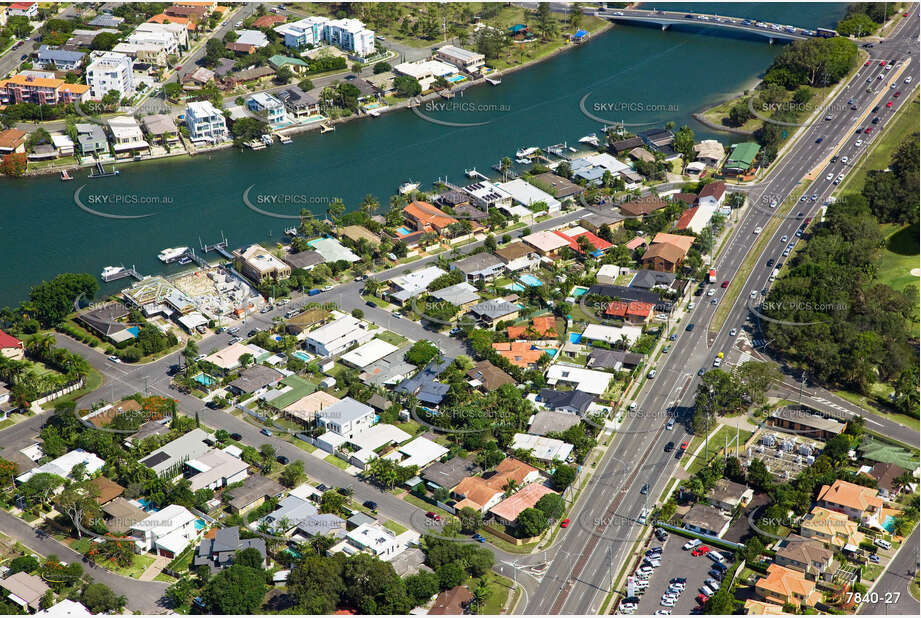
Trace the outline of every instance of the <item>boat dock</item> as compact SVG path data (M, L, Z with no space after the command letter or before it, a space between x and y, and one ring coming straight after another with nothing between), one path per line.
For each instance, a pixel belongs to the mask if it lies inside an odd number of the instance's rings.
M485 77L484 80L488 83L493 86L497 86L501 84L502 82L500 75L495 77Z
M89 178L97 178L115 176L119 174L119 171L115 169L114 164L111 171L106 172L101 162L97 162L94 167L89 176Z
M289 136L278 133L277 136L279 140L282 144L289 144L293 143L293 141Z
M212 251L217 252L220 256L229 261L234 259L232 254L227 251L228 243L227 239L222 235L221 241L210 245L206 245L199 239L202 252L207 254ZM198 263L200 263L196 258L192 250L190 257ZM210 266L206 262L204 266Z
M332 125L328 123L320 125L321 133L325 133L333 131L335 131L335 126Z
M477 180L488 180L488 177L478 171L474 168L470 169L465 169L465 175L469 178Z
M132 277L140 282L143 278L142 275L137 271L134 265L130 268L124 267L123 265L120 271L113 273L100 275L104 282L109 282L129 277Z

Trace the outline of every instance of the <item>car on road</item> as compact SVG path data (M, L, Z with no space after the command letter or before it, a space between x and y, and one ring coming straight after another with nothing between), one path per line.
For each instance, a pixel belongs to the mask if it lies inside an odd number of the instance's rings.
M783 235L780 240L782 243L786 243L788 241L788 237L787 235Z
M435 512L430 511L426 513L426 517L435 521L441 521L441 516L435 513Z
M232 335L235 335L239 333L240 329L240 327L234 327L227 329L227 331L226 332Z
M762 226L761 228L760 226L755 228L753 233L756 235L760 234L762 231Z
M830 181L834 178L834 174L830 172L826 176L826 181Z
M378 308L378 306L376 302L368 300L370 301L365 302L366 306L373 308Z
M668 453L674 450L675 445L673 441L671 441L666 444L664 448L664 452Z
M877 116L872 119L872 124L877 124L880 122L880 118L881 117Z
M673 334L669 337L669 341L671 341L673 342L677 340L677 334Z
M566 518L561 521L560 526L562 528L566 528L569 526L570 520L569 518Z
M666 430L672 430L675 424L675 419L670 417L666 425Z
M714 296L715 292L715 290L711 288L712 289L708 289L707 294L707 296Z
M485 543L486 541L485 537L484 537L478 533L475 533L472 538L478 542L481 543Z
M900 97L901 93L900 91L896 91L893 96L896 98Z
M729 335L732 337L736 336L737 332L738 332L737 328L733 328L729 331Z
M650 379L654 379L657 374L656 370L655 369L648 371L647 378Z
M259 329L254 328L249 331L247 335L248 337L252 337L256 335L259 331L260 333Z
M663 354L667 354L670 350L671 349L671 345L667 345L663 347L662 352Z
M643 495L647 495L648 493L649 486L648 483L645 483L642 487L640 491L641 494Z
M324 292L327 292L332 290L333 288L334 290L334 286L330 285L327 285L322 288L323 293Z
M722 359L718 355L716 358L715 356L713 363L713 367L720 367L722 363Z
M271 436L273 435L271 431L269 429L265 428L264 428L259 432L263 435L267 436Z
M363 506L368 509L372 511L377 511L378 507L377 503L373 501L369 500L364 502L363 501Z
M823 137L820 137L816 139L815 143L818 144L822 143L824 139Z
M904 83L908 84L912 82L912 76L909 76L905 78Z
M108 355L108 360L114 363L120 363L121 361L118 357L114 355L110 355L109 357Z
M705 368L700 368L698 371L697 375L699 376L703 376L706 373L707 369Z
M889 101L886 105L887 108L891 108L893 105L893 101Z
M194 360L197 362L198 361L205 360L203 359L207 358L207 355L203 354L198 354L200 355L196 356Z
M772 258L768 260L766 264L767 267L772 267L775 263L775 259Z
M721 285L721 288L728 288L729 286L730 281L728 280L724 280Z
M771 201L770 206L772 208L776 208L777 204L777 200L776 199Z
M865 134L871 134L873 130L873 127L867 127L864 131Z
M283 465L287 465L289 462L289 458L283 455L279 455L276 459L279 464Z
M811 197L811 201L815 202L818 198L818 194L817 193L813 193Z
M705 585L715 590L719 589L720 585L717 581L712 578L707 578L705 581Z
M847 165L849 159L847 156L843 156L841 159L841 161L843 165Z
M230 433L230 438L235 441L239 441L243 439L242 438L241 434L237 433Z

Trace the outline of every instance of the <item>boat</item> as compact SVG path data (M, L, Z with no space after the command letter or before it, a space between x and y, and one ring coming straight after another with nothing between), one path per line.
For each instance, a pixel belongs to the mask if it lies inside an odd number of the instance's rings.
M74 179L74 177L69 174L67 170L62 170L60 175L60 179L63 181L69 181Z
M515 159L517 163L524 165L530 164L532 162L530 158L526 157L518 157Z
M284 230L284 234L288 236L295 237L297 236L298 232L297 233L297 228L292 226L292 227L287 228Z
M273 144L274 141L272 136L268 134L263 134L261 137L261 141L268 146Z
M577 152L577 149L575 147L569 146L567 147L570 152Z
M593 133L582 137L579 140L580 143L587 144L596 147L599 145L599 140L597 136Z
M535 154L539 149L536 147L528 147L517 150L515 154L516 158L522 158L529 157Z
M107 266L102 270L101 277L104 281L109 281L113 279L120 278L127 270L122 266Z
M159 260L164 263L171 263L177 260L183 256L189 251L189 247L176 247L174 248L167 248L161 251L158 255Z
M560 143L547 147L547 151L558 156L562 156L564 152L569 148L566 142Z
M192 260L189 256L185 255L178 259L178 264L183 265L189 264L193 261Z
M498 75L494 77L484 77L485 81L491 85L496 86L500 85L502 83L501 76Z
M400 185L398 190L401 195L405 195L413 192L419 190L420 183L414 182L411 180Z

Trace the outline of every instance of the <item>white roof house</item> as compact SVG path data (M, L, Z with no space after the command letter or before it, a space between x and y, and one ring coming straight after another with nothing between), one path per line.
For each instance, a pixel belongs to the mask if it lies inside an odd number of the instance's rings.
M519 449L531 451L534 457L543 461L566 461L573 449L573 445L557 439L522 433L515 433L510 447L515 450Z
M81 449L75 449L43 465L28 471L16 478L17 483L23 483L36 474L43 473L53 474L68 479L74 468L81 464L85 464L85 473L91 476L105 465L105 461L94 454Z
M400 466L405 467L416 466L420 469L439 459L449 452L448 449L424 437L419 437L400 447L397 453L388 454L385 458L392 459L396 461ZM399 454L403 455L402 459L397 458Z
M420 81L424 79L440 76L448 76L457 72L457 68L447 63L435 60L424 60L415 62L406 62L398 64L393 68L395 72L413 77Z
M428 267L393 278L390 282L393 287L397 290L391 293L392 297L402 303L424 292L431 283L446 272L437 266L428 266Z
M593 165L602 167L611 172L612 175L616 175L626 171L631 170L630 166L624 163L607 153L599 153L585 157L585 160Z
M345 363L359 368L363 368L381 359L398 350L398 347L380 339L375 338L355 349L343 355L340 360Z
M543 254L549 253L569 246L569 242L565 239L551 231L545 230L532 233L526 236L522 237L522 241L532 246Z
M64 599L44 610L39 611L34 615L39 616L92 616L93 614L81 603L68 599Z
M67 135L52 135L51 137L53 146L61 153L68 151L72 154L75 146L73 140Z
M517 178L509 182L499 183L496 185L510 195L514 201L526 207L538 202L546 203L548 212L558 212L561 208L561 204L556 198L521 178Z
M147 518L135 524L129 529L135 533L136 543L142 551L150 551L156 548L175 554L181 551L197 536L197 529L195 525L197 517L185 508L179 505L170 505L154 513Z
M311 241L312 248L320 254L326 262L334 262L342 260L352 263L359 261L361 258L352 251L343 245L338 240L331 238L321 238Z
M350 440L365 431L373 425L376 414L373 408L350 397L346 397L338 402L317 412L316 418L318 425L343 436Z
M238 36L236 43L247 45L252 45L257 48L261 48L267 46L269 42L265 34L258 30L237 30L236 32Z
M239 360L242 355L249 354L256 356L256 352L249 345L239 342L218 350L205 358L204 361L211 363L225 370L234 369L240 365Z
M210 450L210 446L204 440L210 439L210 435L199 427L153 451L138 462L148 467L160 476L168 475L172 478L181 472L181 464L188 460L198 457Z
M639 326L628 325L620 326L610 326L598 324L589 324L582 333L582 339L601 341L611 344L622 342L626 338L627 345L632 345L639 339L642 334L642 328Z
M185 466L195 474L190 479L190 488L193 492L204 488L211 489L218 489L225 486L245 479L248 475L248 464L241 459L221 450L214 449L196 458L185 462Z
M355 343L361 344L373 338L374 332L369 329L369 324L350 315L342 314L339 318L308 333L304 338L304 342L308 350L323 356L327 356L339 354Z
M405 549L406 545L400 541L396 533L384 527L378 522L362 524L346 534L346 538L329 550L329 554L341 552L351 555L361 552L365 552L375 556L384 561L389 561L401 553Z
M546 375L548 384L552 386L560 382L571 385L577 390L592 394L599 395L605 392L613 376L611 373L586 369L580 367L558 364L549 366Z

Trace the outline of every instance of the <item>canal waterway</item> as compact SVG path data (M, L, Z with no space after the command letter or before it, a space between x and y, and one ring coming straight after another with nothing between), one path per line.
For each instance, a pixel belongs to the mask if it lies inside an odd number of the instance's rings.
M671 121L694 128L697 138L717 138L730 145L734 137L707 129L692 118L692 114L751 87L781 48L762 39L728 35L715 36L689 26L662 32L658 27L617 26L589 43L524 70L504 75L500 86L472 88L461 96L422 107L419 111L435 123L407 110L339 125L335 132L296 135L291 145L276 144L261 152L230 150L123 166L119 176L92 180L82 170L75 181L63 183L55 176L0 181L0 255L0 306L13 305L25 298L31 286L60 272L89 272L97 275L105 265L135 265L143 275L178 270L180 266L163 266L155 257L162 248L212 243L225 235L231 248L254 242L278 240L295 221L262 215L247 207L242 196L249 187L249 203L274 214L295 215L304 207L321 216L330 200L340 196L352 210L366 194L373 194L385 205L401 183L411 179L426 189L439 177L463 184L465 169L474 167L492 176L490 166L524 146L545 146L565 141L574 146L586 133L601 132L603 123L584 114L583 109L606 122L623 122L635 132ZM844 13L845 4L734 4L662 3L645 7L716 12L806 27L833 26ZM74 195L77 191L84 207L117 216L152 215L143 218L117 219L94 215L78 207ZM111 292L127 284L125 280L103 286Z

